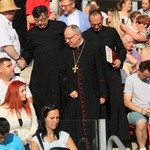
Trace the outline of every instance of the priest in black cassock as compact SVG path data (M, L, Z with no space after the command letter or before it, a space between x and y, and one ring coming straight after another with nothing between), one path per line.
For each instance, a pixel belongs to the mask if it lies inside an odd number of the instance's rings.
M59 65L58 60L60 51L63 49L64 45L64 30L66 26L63 22L58 21L54 21L48 20L48 12L46 7L44 6L36 6L33 11L33 15L35 22L36 26L29 30L27 34L27 41L26 46L23 52L22 51L22 56L25 60L28 66L32 60L33 59L34 61L33 68L30 81L30 86L33 96L33 100L36 107L38 113L40 113L43 106L48 105L52 103L54 103L60 106L60 92L58 74L58 67Z
M95 133L94 124L94 120L100 119L101 111L101 104L103 104L107 95L107 84L105 78L104 58L102 53L98 49L97 45L93 45L92 42L88 42L82 38L81 30L75 25L71 25L66 28L64 33L66 42L67 42L68 46L62 53L60 64L60 80L63 92L65 99L63 113L63 119L69 121L67 126L67 130L71 135L78 146L81 145L78 143L85 139L85 148L80 148L78 149L94 150Z
M121 77L120 70L126 57L126 52L122 42L119 35L115 29L113 28L108 27L101 25L103 24L103 20L102 16L100 12L96 10L95 10L90 13L89 18L91 26L91 28L84 32L83 35L86 41L91 42L89 41L94 41L95 45L99 45L100 47L99 51L103 52L104 56L106 56L105 50L106 45L107 46L114 51L116 51L118 55L118 56L117 60L116 58L113 63L109 63L106 61L106 57L105 58L107 73L107 77L109 93L108 98L106 101L107 106L108 126L108 137L112 135L117 135L121 140L125 141L130 139L127 117L126 114L123 99L123 94Z

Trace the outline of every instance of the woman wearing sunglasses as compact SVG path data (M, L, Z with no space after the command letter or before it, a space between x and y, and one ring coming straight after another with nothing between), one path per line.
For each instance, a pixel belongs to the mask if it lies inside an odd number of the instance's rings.
M123 24L121 24L121 27L124 32L132 36L134 40L134 49L136 49L140 54L142 49L147 47L149 45L145 42L147 42L147 38L149 31L148 32L150 23L150 17L146 15L141 15L136 18L136 23L138 31L139 32L135 32L131 30L130 29L130 28Z

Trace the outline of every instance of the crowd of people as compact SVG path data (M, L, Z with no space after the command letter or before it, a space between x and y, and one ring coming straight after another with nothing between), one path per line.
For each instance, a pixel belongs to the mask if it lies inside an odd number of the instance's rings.
M141 9L132 12L132 0L120 0L117 5L104 12L99 0L92 0L88 2L83 11L78 7L81 1L71 0L63 0L57 1L57 8L53 9L53 0L1 0L0 3L0 103L0 148L20 150L46 150L50 149L91 150L98 150L98 145L96 125L98 119L106 119L106 136L107 140L111 135L116 135L127 147L131 147L131 138L129 130L129 124L135 126L135 132L139 149L146 150L147 132L147 125L149 122L150 110L150 7L150 0L141 0ZM29 84L23 77L23 73L29 68L32 75L28 74Z

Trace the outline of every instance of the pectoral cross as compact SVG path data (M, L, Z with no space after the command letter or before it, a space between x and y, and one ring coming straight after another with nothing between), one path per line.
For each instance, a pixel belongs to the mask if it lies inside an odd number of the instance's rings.
M78 69L77 65L75 64L73 68L72 67L72 71L73 69L75 74Z

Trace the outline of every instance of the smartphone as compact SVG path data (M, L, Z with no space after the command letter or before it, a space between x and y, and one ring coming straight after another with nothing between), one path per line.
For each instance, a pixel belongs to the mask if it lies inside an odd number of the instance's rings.
M121 20L122 25L123 24L125 24L125 19L123 17Z

